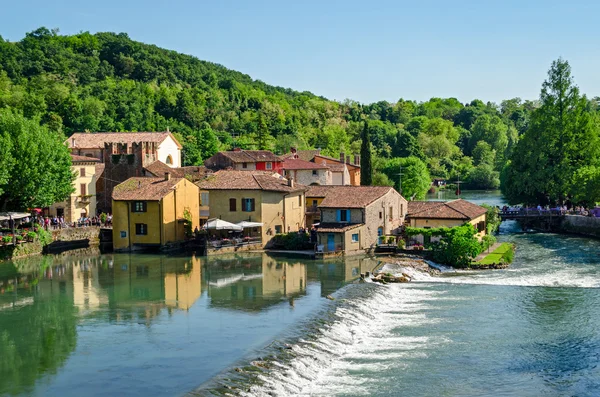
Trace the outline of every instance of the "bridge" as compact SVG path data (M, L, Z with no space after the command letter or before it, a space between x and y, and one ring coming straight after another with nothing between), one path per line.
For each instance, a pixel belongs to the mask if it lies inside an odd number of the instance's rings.
M555 218L562 219L567 213L571 214L570 212L553 209L547 210L529 209L523 208L518 210L512 211L500 211L499 215L502 221L509 220L534 220L543 218L544 219L550 219Z

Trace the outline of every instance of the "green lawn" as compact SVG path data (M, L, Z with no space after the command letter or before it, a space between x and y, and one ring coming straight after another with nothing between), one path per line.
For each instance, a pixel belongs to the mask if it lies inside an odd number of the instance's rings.
M480 261L471 263L474 266L483 265L500 264L505 253L513 249L511 243L503 243L492 252L486 256Z

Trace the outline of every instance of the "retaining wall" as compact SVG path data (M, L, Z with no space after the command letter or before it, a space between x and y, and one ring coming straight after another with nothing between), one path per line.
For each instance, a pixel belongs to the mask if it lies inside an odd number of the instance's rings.
M588 217L573 215L565 215L560 227L562 231L570 233L579 234L600 238L600 218L592 217Z

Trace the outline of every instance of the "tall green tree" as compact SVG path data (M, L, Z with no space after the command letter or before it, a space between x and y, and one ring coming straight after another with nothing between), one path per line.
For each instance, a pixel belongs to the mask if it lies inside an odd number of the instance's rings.
M582 168L598 166L600 159L600 141L597 117L590 103L585 96L580 95L578 87L574 84L570 67L567 61L560 59L553 62L548 74L548 78L543 84L540 96L540 107L533 111L528 129L516 146L509 164L504 172L503 190L510 203L560 203L577 196L581 202L591 203L595 198L578 195L579 189L577 176Z
M388 161L385 165L382 170L393 183L395 187L402 195L408 199L412 199L423 200L431 186L431 179L426 164L417 157L409 157L405 158L395 158ZM400 188L400 181L402 185Z
M373 174L372 163L372 153L370 137L368 125L365 120L363 127L361 138L362 142L361 143L361 185L366 186L372 185Z
M73 190L72 183L74 176L71 170L71 160L68 148L64 143L64 136L39 125L36 121L30 120L19 114L8 110L0 110L0 136L11 141L9 158L13 159L8 178L0 186L0 209L5 210L22 210L32 207L45 207L67 198Z

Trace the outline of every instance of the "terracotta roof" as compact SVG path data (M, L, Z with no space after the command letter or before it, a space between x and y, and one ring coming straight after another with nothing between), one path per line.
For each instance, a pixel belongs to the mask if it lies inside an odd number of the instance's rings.
M473 219L486 213L487 211L485 208L462 199L459 199L448 202L430 201L412 201L408 203L407 215L409 218L428 219L459 219L468 220Z
M228 158L232 161L236 163L245 162L277 162L283 160L274 154L270 151L264 150L235 150L233 151L224 151L219 153Z
M329 169L329 166L323 164L319 164L308 161L297 159L289 158L284 161L281 168L288 170L303 170L324 169Z
M172 174L173 177L182 178L186 177L194 181L198 180L204 177L208 174L212 172L203 166L190 166L175 168L173 168L164 163L160 161L156 161L151 164L143 168L149 173L156 177L164 177L164 174L168 172Z
M287 153L281 157L288 158L295 158L300 159L306 161L312 161L316 155L320 153L320 149L314 149L310 150L297 150L296 153Z
M306 186L297 184L293 187L288 186L287 180L277 174L270 172L222 170L206 177L204 180L197 182L197 184L201 189L210 190L258 190L286 192L306 191Z
M162 143L167 137L171 137L175 141L179 148L182 148L179 142L174 138L170 132L105 132L85 133L77 132L70 136L65 142L67 143L69 148L96 148L103 149L105 143L122 143L145 142L149 142Z
M363 223L358 224L336 223L322 223L317 227L317 232L330 233L339 233L354 229L364 225Z
M95 165L95 172L97 177L99 177L104 172L105 168L105 164L104 163L100 163Z
M124 201L135 200L139 200L158 201L172 191L174 186L184 179L180 178L172 178L166 181L163 177L159 178L139 177L133 177L128 179L114 188L112 196L113 200L120 200Z
M332 189L339 187L340 186L332 185L312 185L307 187L306 197L308 198L312 197L317 198L323 198L327 196L328 192Z
M96 163L100 162L100 160L96 158L71 154L71 159L73 163L80 162L92 162Z
M393 188L388 186L333 186L327 193L324 199L319 206L319 208L364 208L376 200L393 190Z
M344 164L350 167L360 168L360 165L357 165L350 162L351 163L341 162L339 158L335 158L318 154L314 156L313 161L315 162L319 162L319 158L325 159L336 162L341 165Z

